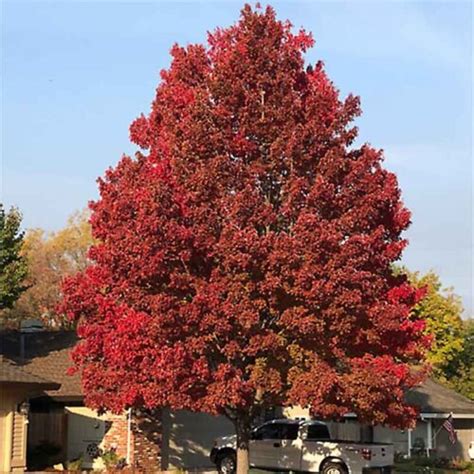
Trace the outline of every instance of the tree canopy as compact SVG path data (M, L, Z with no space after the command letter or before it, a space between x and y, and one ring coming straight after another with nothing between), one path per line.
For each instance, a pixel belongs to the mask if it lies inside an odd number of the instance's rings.
M438 275L432 270L423 275L418 272L411 272L404 268L400 270L407 275L412 285L424 291L424 296L412 309L413 316L426 321L425 334L429 336L431 340L430 348L427 354L426 360L432 367L434 376L441 382L474 400L474 328L472 319L463 320L463 308L461 298L455 293L453 288L444 288Z
M64 277L85 269L89 262L87 253L93 242L89 221L89 211L75 212L69 219L65 227L55 232L47 232L42 229L30 229L26 232L21 251L23 256L29 267L29 274L26 281L29 287L21 296L11 310L6 313L7 319L12 323L25 319L34 318L41 319L45 325L52 327L67 327L72 323L59 313L56 308L61 298L61 283Z
M277 20L273 8L262 10L244 6L238 24L209 33L207 45L173 46L170 69L163 70L150 114L132 122L130 137L141 149L134 158L126 156L99 181L100 199L92 205L92 230L98 242L91 250L92 265L65 283L63 310L77 322L81 341L73 356L82 375L86 401L92 407L119 411L128 406L182 408L224 414L234 422L238 436L238 463L244 471L251 420L267 406L298 404L310 407L313 414L327 419L354 412L362 422L406 426L414 421L417 409L404 403L404 392L418 381L408 364L420 360L425 349L424 322L410 311L422 293L391 270L407 243L401 235L410 223L410 214L402 202L396 176L382 167L383 153L367 144L357 148L354 143L358 131L352 122L360 113L359 99L352 95L342 100L320 63L306 67L303 56L314 40L304 31L293 33L290 23Z
M447 366L443 374L445 382L450 386L469 399L474 400L474 321L472 318L463 321L463 349Z
M21 254L21 250L24 234L21 230L21 215L17 208L13 208L8 212L5 211L3 204L0 203L0 310L3 311L12 307L16 301L27 288L25 284L25 280L28 270L26 261Z
M454 292L452 288L443 288L439 277L435 272L431 271L423 275L408 272L410 282L418 288L425 290L425 294L413 309L413 315L426 321L426 327L425 331L433 340L426 360L433 366L436 373L440 376L451 362L456 359L463 350L464 341L462 316L463 310L461 299Z

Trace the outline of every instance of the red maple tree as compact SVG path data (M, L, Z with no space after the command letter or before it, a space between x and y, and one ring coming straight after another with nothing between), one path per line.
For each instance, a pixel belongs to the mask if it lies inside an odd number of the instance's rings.
M208 34L208 45L173 46L171 68L163 71L150 114L134 121L130 129L131 138L142 150L133 158L126 156L99 181L101 199L91 204L93 233L98 242L89 253L94 265L65 282L63 310L78 321L79 344L74 353L75 364L82 374L86 402L91 407L119 411L127 407L167 407L223 414L234 422L238 436L238 465L245 471L250 425L266 406L308 405L315 416L332 418L355 412L361 422L406 426L412 422L417 412L403 401L405 391L417 383L408 366L422 357L424 324L409 314L419 295L401 276L394 275L391 264L399 259L406 242L400 235L410 223L410 214L401 201L396 176L382 167L383 153L367 145L354 147L357 130L351 123L360 114L359 99L351 94L343 101L320 63L305 68L303 54L314 42L304 30L294 34L289 23L276 20L274 9L244 7L237 25Z

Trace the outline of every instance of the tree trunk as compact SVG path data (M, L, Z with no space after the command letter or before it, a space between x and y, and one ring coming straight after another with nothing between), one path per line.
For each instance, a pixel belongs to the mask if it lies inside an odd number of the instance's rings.
M249 420L245 417L239 418L235 421L235 425L237 437L237 459L236 474L248 474L249 468L249 455L250 425Z

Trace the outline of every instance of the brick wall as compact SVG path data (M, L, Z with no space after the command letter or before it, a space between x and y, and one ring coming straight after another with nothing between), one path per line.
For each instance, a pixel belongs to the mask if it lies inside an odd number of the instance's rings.
M131 424L130 445L130 465L139 472L144 472L149 473L161 470L161 453L162 430L161 413L157 413L151 414L147 413L135 412L132 416ZM115 447L119 457L127 458L128 432L128 413L120 415L106 414L106 433L101 445L107 449Z
M127 414L116 415L107 413L105 423L105 435L101 444L107 449L114 447L118 456L121 458L127 458L128 426Z
M161 412L148 413L142 412L134 412L132 419L133 449L131 463L133 467L142 472L154 472L161 469L161 455L162 429L162 417Z

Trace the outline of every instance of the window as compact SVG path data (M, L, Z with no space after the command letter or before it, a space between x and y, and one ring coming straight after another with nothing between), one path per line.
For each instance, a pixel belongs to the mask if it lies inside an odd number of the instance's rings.
M289 440L293 440L297 439L298 435L299 425L297 424L281 424L281 439Z
M263 440L282 439L293 440L297 438L298 432L298 424L282 423L270 423L262 426L256 430L253 434L252 439L257 440Z
M280 434L278 425L271 423L272 424L267 424L257 429L254 433L252 437L252 439L258 440L275 439L280 439L279 436Z
M318 424L311 424L308 427L306 440L328 440L330 439L330 435L328 429L326 425Z

